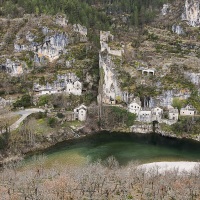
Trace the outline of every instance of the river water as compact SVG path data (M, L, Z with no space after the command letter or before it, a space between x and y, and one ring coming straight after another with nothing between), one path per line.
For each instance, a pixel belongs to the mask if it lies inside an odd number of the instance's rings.
M40 153L47 156L45 162L46 166L50 166L54 164L73 165L80 165L84 164L88 162L93 162L99 160L99 159L104 160L111 156L115 157L121 165L125 165L131 161L139 161L140 163L144 163L160 161L200 161L200 142L184 139L178 139L165 137L155 134L148 134L118 133L101 132L96 134L73 140L62 142ZM30 157L27 160L28 164L33 162Z

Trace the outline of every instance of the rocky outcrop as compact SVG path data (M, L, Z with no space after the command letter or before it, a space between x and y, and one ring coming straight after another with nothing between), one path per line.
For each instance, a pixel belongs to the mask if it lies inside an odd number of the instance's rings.
M100 34L100 38L101 52L105 51L105 49L108 53L109 54L114 56L118 56L121 57L124 52L125 51L121 48L117 49L111 49L111 48L108 44L108 42L113 41L114 37L110 32L111 31L104 32L106 31L101 31Z
M161 9L162 15L166 16L164 15L167 15L170 11L170 4L164 4L162 10Z
M194 85L199 86L200 84L200 73L185 72L184 74L186 78L194 84Z
M14 44L14 48L15 52L27 51L31 51L35 53L34 59L33 59L35 63L42 63L45 59L45 57L48 61L52 62L60 57L60 55L67 53L67 48L68 44L73 42L73 38L68 38L72 35L76 35L76 38L78 38L78 42L87 42L87 28L78 24L76 24L72 26L67 27L69 31L65 32L66 28L65 29L62 27L68 26L68 22L65 17L59 16L57 16L55 20L54 25L56 24L60 26L62 26L59 31L52 29L52 31L49 27L45 26L42 26L39 24L36 25L36 29L38 28L38 32L36 34L32 34L35 30L28 31L24 34L25 33L16 35L16 39Z
M57 24L61 26L67 26L68 24L68 20L64 17L59 15L57 16L56 17L56 24Z
M41 45L37 45L39 46L34 47L35 52L38 54L38 57L43 57L43 56L49 59L50 63L51 62L56 59L58 59L61 54L62 54L65 49L65 48L68 44L68 36L64 33L56 33L55 35L48 37L50 36L46 36L45 39L44 43Z
M78 33L80 34L80 42L87 42L87 28L84 26L79 25L81 24L74 24L73 26L73 30Z
M26 35L26 40L30 42L33 42L35 38L35 35L30 32L29 30Z
M122 100L123 96L123 94L119 86L119 83L117 79L117 75L114 69L115 67L114 63L112 61L112 57L113 55L118 56L121 58L121 53L119 54L112 54L108 45L109 40L113 40L113 35L110 34L110 32L101 32L100 34L100 38L101 50L99 56L99 60L100 74L102 82L100 86L101 89L102 87L102 91L100 91L99 100L100 101L103 103L110 104L115 104L117 99Z
M20 75L24 72L23 71L22 63L18 61L13 61L9 59L7 59L5 63L6 64L1 64L0 66L1 70L6 72L10 74L11 76L15 76ZM24 63L23 63L24 65L26 64Z
M50 36L45 36L45 38L42 44L40 44L36 42L34 42L35 36L29 32L26 35L26 37L27 41L32 42L28 45L20 44L19 43L15 43L14 46L15 51L19 52L22 51L32 51L36 54L34 58L34 61L37 62L41 62L42 58L45 57L51 62L59 58L59 57L65 50L69 42L68 37L66 34L67 33L55 33L54 35ZM42 32L46 35L49 31L49 30L43 27Z
M184 9L184 13L182 15L182 20L186 20L188 23L190 25L196 27L194 26L199 26L200 24L200 10L199 5L200 7L199 2L200 4L199 0L186 0L185 3Z
M159 106L166 107L171 106L174 98L187 99L190 97L191 93L189 90L185 89L181 90L176 89L172 90L167 90L163 92L163 94L156 97L150 98L149 102L148 107L153 108L151 107Z
M137 124L139 125L134 125L130 127L130 132L138 133L147 134L148 134L153 132L153 128L152 124Z
M180 35L186 34L185 33L182 27L179 25L174 24L172 27L172 31L177 34Z

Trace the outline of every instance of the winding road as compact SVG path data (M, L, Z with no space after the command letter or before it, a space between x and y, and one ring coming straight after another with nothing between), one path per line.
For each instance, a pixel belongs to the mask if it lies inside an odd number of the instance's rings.
M10 126L10 131L14 131L15 130L20 126L21 122L23 122L27 117L33 113L41 112L45 112L45 110L37 108L30 108L32 109L27 109L14 112L10 113L13 115L21 115L21 116L15 123Z

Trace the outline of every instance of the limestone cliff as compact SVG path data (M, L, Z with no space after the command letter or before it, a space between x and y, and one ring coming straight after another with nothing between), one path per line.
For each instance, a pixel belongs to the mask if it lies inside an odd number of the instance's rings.
M200 4L199 0L186 0L185 2L184 11L182 15L182 20L186 20L188 23L190 25L196 27L194 26L199 26L200 24Z
M109 32L100 31L100 41L101 49L99 55L100 80L99 91L99 103L112 104L120 103L121 102L128 102L129 100L129 96L128 91L123 90L120 86L119 73L119 66L122 61L124 52L123 46L114 47L114 48L110 47L109 44L111 45L114 39L114 36Z

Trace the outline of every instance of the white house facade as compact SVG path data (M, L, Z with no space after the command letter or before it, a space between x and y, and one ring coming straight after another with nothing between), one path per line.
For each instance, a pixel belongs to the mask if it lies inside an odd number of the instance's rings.
M171 120L178 121L179 115L178 109L175 109L173 108L169 110L169 116L168 114L169 120Z
M195 111L195 109L188 105L184 108L181 108L180 113L181 116L194 116L195 114L196 109Z
M156 121L160 122L161 118L162 120L163 113L163 109L159 108L160 107L156 107L152 109L152 121Z
M82 105L74 109L75 116L75 120L76 119L80 121L85 121L87 117L87 107L84 105Z
M139 110L138 119L139 121L144 122L151 122L152 120L152 114L150 110L141 110L140 112Z
M70 82L66 83L66 90L65 90L67 94L71 94L78 95L80 96L82 93L82 83L81 82L77 80L77 81L74 82Z
M64 75L59 75L57 76L57 80L52 83L46 83L46 85L34 84L34 90L35 92L39 92L39 95L52 94L64 92L66 92L66 94L70 94L79 95L79 97L82 93L82 84L79 80L77 76L73 73L69 73Z
M141 106L135 102L133 102L129 104L128 107L128 111L137 115L138 115L141 109Z

